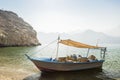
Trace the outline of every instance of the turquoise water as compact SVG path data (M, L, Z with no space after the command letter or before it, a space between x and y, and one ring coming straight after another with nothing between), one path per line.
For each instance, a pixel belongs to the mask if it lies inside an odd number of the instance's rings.
M82 70L82 74L81 72L76 72L62 73L42 74L40 78L40 80L70 80L71 77L71 80L76 80L83 79L85 80L88 75L91 75L88 77L92 79L90 80L113 80L115 78L120 78L120 45L118 44L113 44L115 45L111 44L113 45L105 45L108 47L106 56L106 60L103 65L103 69L100 71L94 72L97 70L91 71L87 71L87 73L83 71ZM21 69L20 68L27 71L28 69L28 71L32 71L34 72L36 68L32 63L32 62L27 59L24 55L25 54L36 56L47 57L54 57L56 56L55 52L56 54L56 48L52 48L54 47L52 46L45 48L42 46L39 46L35 47L8 47L0 48L0 68L5 67L9 68L13 68L17 69L17 68ZM87 55L83 53L87 50L86 49L82 50L71 48L73 49L65 47L62 46L62 49L60 49L59 54L59 56L65 56L73 53L77 53L77 54L81 53L83 57ZM95 51L92 51L90 52L95 53ZM41 54L36 54L36 53L40 53ZM98 55L97 53L97 55L95 54L97 57ZM93 74L93 75L91 74L92 72ZM76 76L74 75L75 73L76 75ZM98 50L97 52L99 52ZM53 77L50 77L51 76Z
M103 66L103 68L106 72L106 74L112 76L110 77L114 77L118 78L116 77L120 78L120 46L116 47L116 46L112 48L108 48L108 51L106 56L106 60Z

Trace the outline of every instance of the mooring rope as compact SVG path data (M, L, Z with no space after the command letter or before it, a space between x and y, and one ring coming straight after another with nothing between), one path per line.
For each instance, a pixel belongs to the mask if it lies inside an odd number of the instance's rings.
M33 52L28 56L31 56L37 54L39 54L37 53L46 48L53 43L57 41L58 40L55 40L46 45L42 48L39 50L35 52ZM29 52L30 52L30 51L29 50Z

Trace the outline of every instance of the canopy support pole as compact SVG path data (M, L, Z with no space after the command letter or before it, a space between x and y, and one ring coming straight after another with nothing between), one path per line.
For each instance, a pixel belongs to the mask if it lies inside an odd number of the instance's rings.
M103 59L105 59L106 48L104 48L103 53Z
M101 48L101 57L104 61L105 60L105 56L106 48Z
M86 57L88 57L88 56L90 49L89 47L87 53Z
M103 59L102 54L102 50L100 50L100 58Z

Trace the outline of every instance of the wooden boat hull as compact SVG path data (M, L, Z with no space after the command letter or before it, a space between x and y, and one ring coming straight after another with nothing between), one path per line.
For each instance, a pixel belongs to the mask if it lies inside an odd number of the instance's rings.
M58 62L50 62L42 61L34 59L30 59L36 66L39 70L44 71L74 71L88 69L97 68L101 68L104 61L105 60L101 60L96 62L88 62L76 63L72 63Z

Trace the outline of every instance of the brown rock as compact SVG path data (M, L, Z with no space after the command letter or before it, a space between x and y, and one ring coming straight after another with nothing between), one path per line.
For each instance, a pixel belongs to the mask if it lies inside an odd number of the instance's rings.
M36 36L36 31L31 27L33 26L31 26L16 14L15 13L10 11L6 11L0 10L0 46L29 46L38 45L40 44Z

